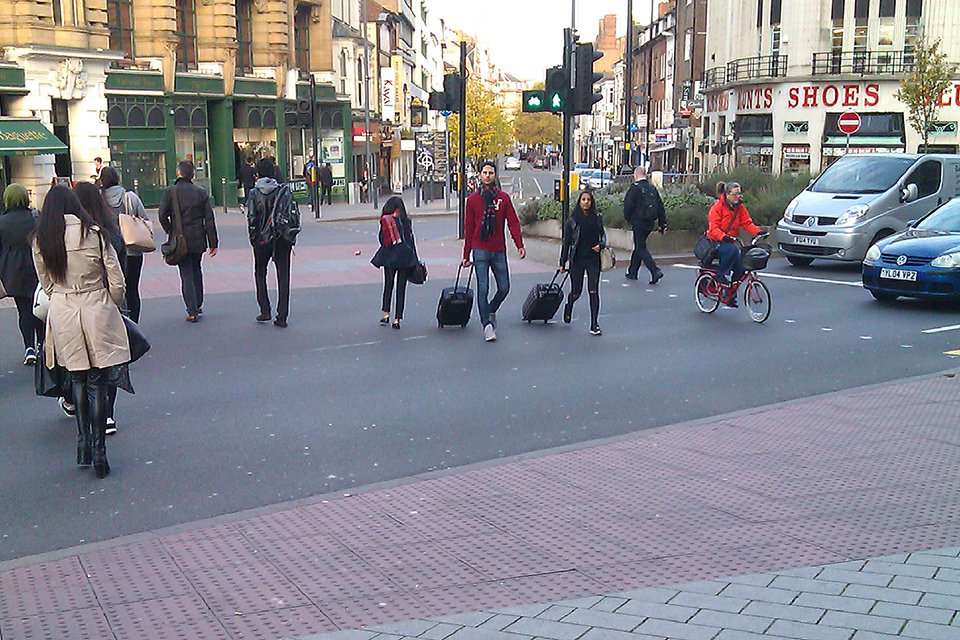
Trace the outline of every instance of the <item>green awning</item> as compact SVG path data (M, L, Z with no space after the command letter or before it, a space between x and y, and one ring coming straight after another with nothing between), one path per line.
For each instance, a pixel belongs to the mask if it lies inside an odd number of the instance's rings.
M865 147L905 147L904 143L899 136L850 136L849 142L850 146ZM840 147L847 145L847 136L828 136L823 146L833 146Z
M67 147L37 119L19 118L0 118L0 155L37 155L63 153L67 152Z

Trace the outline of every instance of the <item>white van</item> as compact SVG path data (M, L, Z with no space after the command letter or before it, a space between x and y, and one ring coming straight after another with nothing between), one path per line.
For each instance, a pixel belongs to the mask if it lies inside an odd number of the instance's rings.
M847 154L831 165L788 205L776 229L778 247L792 265L807 266L817 259L857 262L862 261L869 247L882 238L906 228L908 221L919 219L941 204L960 194L960 155L920 154Z

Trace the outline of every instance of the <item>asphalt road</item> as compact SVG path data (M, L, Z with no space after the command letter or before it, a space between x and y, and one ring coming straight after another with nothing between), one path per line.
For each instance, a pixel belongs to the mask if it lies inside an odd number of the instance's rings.
M0 561L329 492L347 492L371 483L640 430L821 393L953 368L960 331L923 332L957 324L957 307L909 301L881 306L857 285L857 270L826 265L797 270L776 259L763 277L772 292L773 313L765 325L752 324L744 309L699 313L692 298L695 270L664 263L665 279L656 287L624 281L622 268L605 274L601 290L603 337L589 336L587 300L578 303L573 324L527 325L518 317L525 293L543 274L515 274L512 292L500 313L499 341L484 344L476 316L465 330L436 328L435 313L441 279L410 289L403 330L378 326L380 286L371 284L296 289L293 293L290 329L254 324L253 292L209 295L200 325L185 325L181 301L174 297L145 299L142 326L155 348L132 372L138 395L121 395L116 413L121 432L107 440L112 474L102 482L73 464L76 423L62 414L55 401L32 395L32 369L23 367L14 309L0 309L0 426L5 462L0 468ZM321 224L304 236L304 245L352 244L375 229L375 221ZM418 239L450 237L457 222L448 217L417 222ZM222 228L222 246L243 247L242 227Z

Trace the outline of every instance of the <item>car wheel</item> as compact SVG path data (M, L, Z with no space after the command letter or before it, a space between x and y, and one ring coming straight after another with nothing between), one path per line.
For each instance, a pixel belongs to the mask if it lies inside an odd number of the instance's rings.
M886 292L871 290L870 293L877 301L887 303L895 301L899 296L897 294Z
M801 267L807 267L811 265L814 259L812 258L805 258L801 257L787 256L787 260L791 265Z

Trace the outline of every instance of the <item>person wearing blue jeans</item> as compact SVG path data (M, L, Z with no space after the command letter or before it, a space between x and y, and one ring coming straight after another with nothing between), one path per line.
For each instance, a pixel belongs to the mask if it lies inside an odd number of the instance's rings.
M741 186L735 182L721 183L717 185L717 200L708 213L708 230L706 236L715 242L714 246L719 260L718 271L718 279L725 284L738 280L743 274L740 251L736 241L741 229L755 236L763 232L753 221L747 209L743 203ZM734 307L738 305L734 296L727 305Z
M506 237L504 227L508 228L522 260L525 256L519 220L508 194L499 189L496 178L496 164L487 160L481 165L480 176L481 188L467 199L465 206L465 237L462 266L467 268L474 264L476 268L478 293L477 300L485 342L496 341L496 313L509 292L510 284L506 253ZM497 291L492 300L488 300L489 294L489 273L492 268L497 285Z

